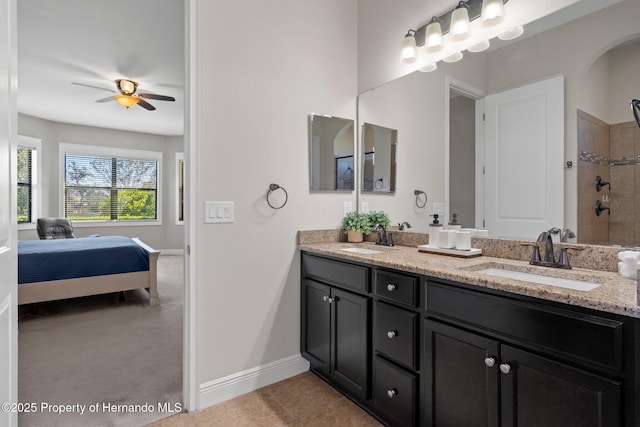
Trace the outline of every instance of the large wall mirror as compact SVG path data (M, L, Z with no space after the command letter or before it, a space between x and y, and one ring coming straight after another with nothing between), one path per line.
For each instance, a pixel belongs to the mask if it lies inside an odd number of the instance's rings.
M354 120L322 115L309 115L310 172L310 190L316 192L339 191L353 191L355 187L354 131Z
M635 122L629 103L632 98L640 98L640 89L637 84L637 71L640 67L640 33L637 29L634 17L640 16L640 3L635 0L583 0L567 8L526 26L524 36L509 42L491 40L491 49L481 53L464 52L464 58L456 63L438 63L438 69L431 73L412 73L360 94L358 102L360 123L378 123L397 130L402 136L402 149L397 152L397 161L404 166L397 173L396 198L372 198L366 191L359 195L360 201L368 202L371 209L388 211L393 222L409 221L417 230L427 230L434 208L444 207L446 218L452 213L451 206L458 196L450 193L452 189L450 143L451 130L460 123L450 110L450 102L456 102L450 88L471 90L476 100L559 76L563 76L564 114L560 111L558 115L564 126L563 153L552 165L542 164L537 172L522 172L519 179L543 182L548 168L561 169L561 178L554 184L563 188L563 221L555 226L572 230L577 236L577 242L640 245L640 237L633 242L617 241L613 232L607 239L590 242L580 239L604 216L605 220L626 221L615 214L631 210L640 219L640 198L629 186L640 181L631 174L640 167L635 165L627 171L611 168L611 173L626 176L627 186L618 185L619 194L614 201L615 186L604 200L611 213L595 217L595 200L581 202L578 192L595 186L596 175L587 179L577 172L590 168L580 157L578 142L578 109L610 125ZM476 199L466 224L481 228L484 198ZM416 188L428 193L429 202L423 210L415 206L413 193ZM510 163L509 167L516 172L526 170L531 162L524 152L520 159ZM476 178L482 179L482 159L475 147ZM631 153L613 151L610 158L631 158ZM499 237L528 238L537 237L503 234ZM578 216L589 215L587 221L578 221ZM640 155L640 148L634 148L633 157ZM508 184L518 186L517 180ZM478 192L469 192L469 198ZM603 191L598 196L602 202Z

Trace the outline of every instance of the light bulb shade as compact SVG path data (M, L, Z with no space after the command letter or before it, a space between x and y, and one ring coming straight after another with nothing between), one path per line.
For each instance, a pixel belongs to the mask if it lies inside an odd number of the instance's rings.
M419 71L422 72L431 72L436 70L437 68L437 64L435 63L429 63L431 64L426 64L426 65L419 68Z
M456 62L462 59L464 57L463 56L462 52L458 52L443 58L444 63L445 62L450 63Z
M402 45L401 56L401 63L410 63L414 62L417 58L417 49L415 37L411 34L407 34L404 38Z
M129 80L123 79L121 79L117 81L117 82L119 86L119 90L124 94L129 95L134 93L136 89L136 83L133 82Z
M487 40L480 42L471 46L467 49L469 52L476 53L481 52L488 49L490 46L490 42Z
M450 31L451 36L454 41L462 40L466 38L470 35L470 29L469 16L467 8L462 5L454 10L451 16L451 20Z
M482 11L481 13L483 24L487 26L491 26L499 24L504 18L504 7L503 0L483 0Z
M432 22L426 26L425 43L426 49L433 51L441 49L444 45L443 36L441 26L439 22Z
M504 32L498 35L498 38L502 40L511 40L516 38L522 35L524 31L523 26L518 26L510 30Z
M127 95L118 95L116 96L115 97L116 101L122 106L128 109L137 104L138 104L139 100L138 98L133 96Z

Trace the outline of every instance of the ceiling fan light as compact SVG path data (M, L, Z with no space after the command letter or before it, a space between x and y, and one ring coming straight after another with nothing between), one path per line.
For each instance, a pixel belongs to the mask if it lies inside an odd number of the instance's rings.
M470 25L468 11L465 6L459 5L453 12L451 16L451 27L450 31L452 39L456 41L462 40L466 38L470 35Z
M116 101L122 106L128 109L138 104L139 100L138 98L133 96L127 95L119 95L115 96Z
M504 7L503 0L483 0L481 15L482 16L483 24L486 26L493 26L499 24L504 18Z
M122 79L118 81L119 90L124 94L132 94L135 92L136 88L136 84L130 80Z
M483 41L478 43L471 46L467 49L469 52L476 53L481 52L486 50L490 47L490 43L487 39Z

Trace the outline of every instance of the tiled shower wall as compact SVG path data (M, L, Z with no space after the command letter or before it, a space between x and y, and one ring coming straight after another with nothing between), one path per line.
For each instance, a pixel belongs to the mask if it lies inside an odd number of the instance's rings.
M578 110L578 147L580 154L578 169L578 242L598 244L617 244L627 246L640 246L640 166L635 164L640 152L640 129L635 122L629 122L611 125ZM604 207L610 207L610 215L604 210L600 216L596 216L595 207L597 199L601 201ZM595 184L598 174L603 180L611 183L611 191L606 185L598 192Z

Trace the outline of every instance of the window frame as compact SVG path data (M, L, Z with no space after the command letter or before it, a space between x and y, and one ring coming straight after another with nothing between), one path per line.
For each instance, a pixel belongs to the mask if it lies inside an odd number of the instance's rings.
M162 225L163 201L162 192L163 171L162 167L163 153L160 151L152 151L102 146L83 145L79 144L59 143L59 178L60 198L59 211L60 217L65 217L65 155L98 156L105 156L115 158L145 160L152 160L157 162L157 195L156 199L157 215L157 219L139 220L81 220L73 221L74 228L91 227L136 226L157 226Z
M26 148L32 150L32 154L35 150L35 155L32 155L31 182L31 221L27 222L17 223L19 230L28 230L36 228L37 220L41 215L41 186L40 186L42 170L42 139L21 135L17 135L17 141L15 155L14 157L17 162L17 148Z
M175 196L176 194L175 203L175 220L176 225L184 225L184 183L185 178L184 161L184 152L175 152L175 169L176 187ZM181 181L183 185L182 192L182 202L183 210L182 208L183 219L180 221L180 204L181 200L180 189L180 185ZM180 163L182 162L182 176L181 178L180 174Z

